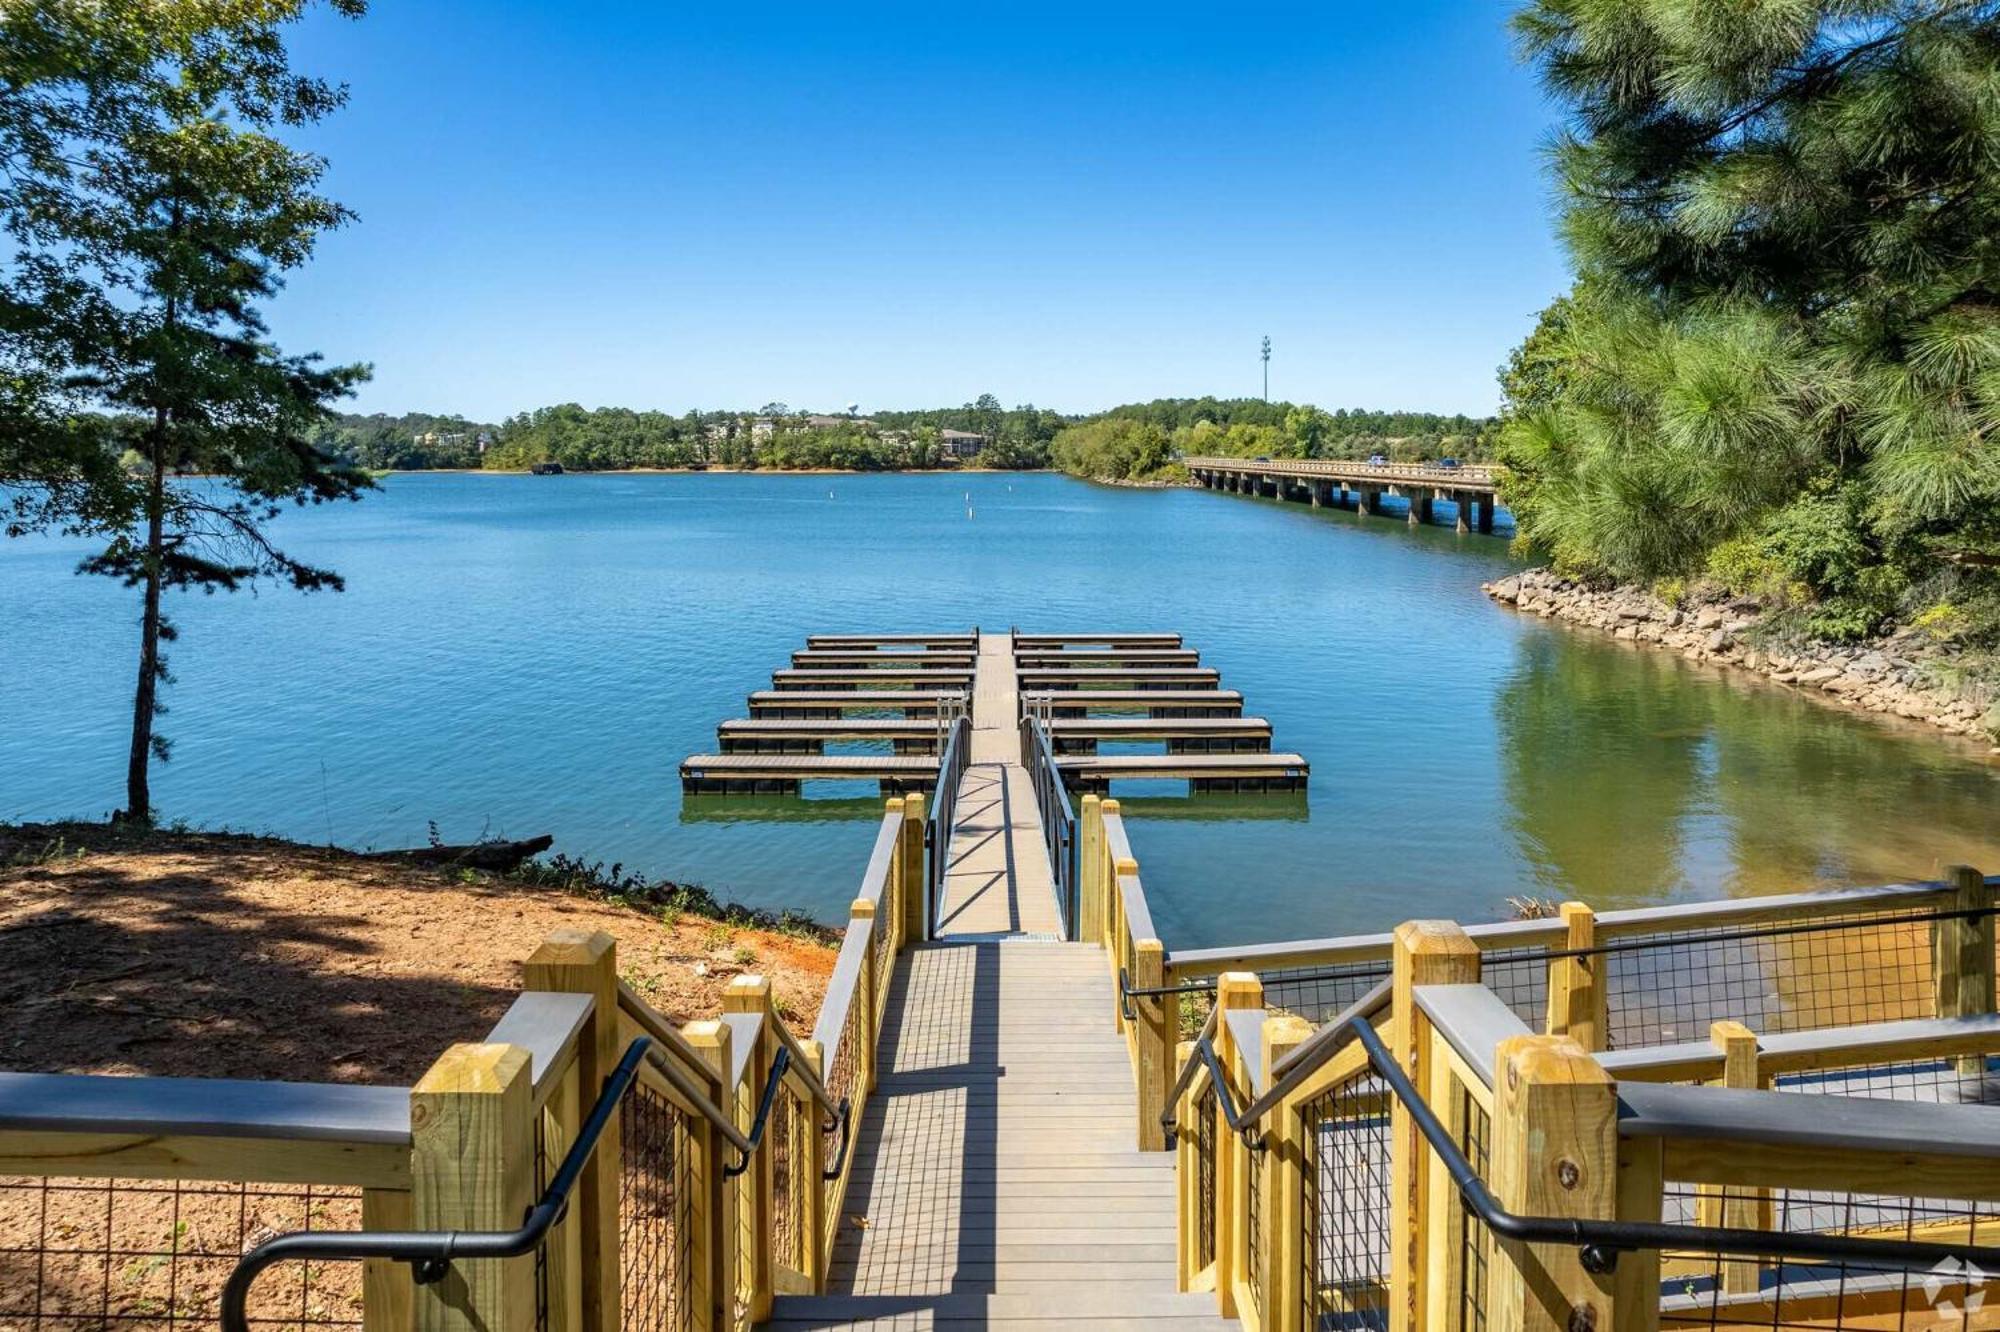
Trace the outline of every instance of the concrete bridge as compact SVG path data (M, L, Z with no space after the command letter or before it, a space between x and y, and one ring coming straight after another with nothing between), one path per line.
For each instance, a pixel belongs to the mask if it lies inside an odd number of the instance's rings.
M1380 515L1384 494L1409 500L1407 519L1412 526L1437 521L1436 504L1440 499L1454 506L1456 530L1492 533L1497 502L1497 469L1486 466L1443 467L1431 464L1372 464L1360 461L1238 458L1199 456L1182 460L1196 483L1207 489L1305 502L1315 507L1342 507Z

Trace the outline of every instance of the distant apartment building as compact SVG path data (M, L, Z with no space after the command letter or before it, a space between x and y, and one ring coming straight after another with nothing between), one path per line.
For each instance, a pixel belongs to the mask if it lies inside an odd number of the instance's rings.
M940 431L940 440L946 452L952 457L959 460L970 460L991 443L991 437L984 434L948 429Z

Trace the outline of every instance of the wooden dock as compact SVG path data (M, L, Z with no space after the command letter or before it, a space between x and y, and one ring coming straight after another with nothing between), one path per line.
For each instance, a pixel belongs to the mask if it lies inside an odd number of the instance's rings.
M963 710L969 705L969 692L962 688L934 690L906 688L891 690L822 690L776 689L754 691L745 702L752 718L823 719L863 713L899 712L906 718L934 717Z
M1058 649L1072 646L1095 647L1178 648L1183 645L1182 635L1175 633L1025 634L1016 632L1012 639L1016 651L1027 649Z
M1076 789L1102 791L1113 781L1152 779L1186 780L1194 792L1300 791L1307 789L1310 769L1306 760L1297 753L1184 753L1161 755L1093 755L1059 756L1056 762L1067 784Z
M811 634L807 639L808 649L931 648L950 650L977 651L979 635L974 631L965 633L923 634Z
M782 669L772 672L773 688L846 690L894 685L903 685L914 688L941 685L971 686L974 672L969 668L935 668L884 667L844 669Z
M1021 669L1018 673L1018 684L1022 691L1043 691L1103 687L1217 689L1220 683L1220 672L1212 667L1093 667Z
M930 790L936 783L940 760L933 756L846 754L721 753L689 755L680 768L683 792L701 794L798 794L803 782L821 780L874 780L884 793Z
M1118 717L1112 718L1051 719L1047 726L1058 755L1095 753L1102 742L1163 742L1169 754L1210 751L1237 753L1269 752L1272 739L1271 723L1262 717L1194 718Z
M1023 669L1044 669L1094 665L1103 666L1192 666L1200 664L1200 653L1192 649L1109 648L1105 649L1074 648L1062 650L1017 650L1015 660Z
M1106 688L1083 691L1051 691L1023 692L1023 706L1055 718L1084 717L1118 711L1143 712L1152 717L1233 717L1242 715L1243 697L1239 691L1221 689L1209 690L1190 689L1124 690Z
M823 754L826 744L846 742L890 742L902 754L935 754L941 751L945 730L938 719L870 718L792 719L754 718L725 721L716 728L722 754L757 753Z
M970 670L976 662L976 653L971 651L944 651L921 649L905 651L880 650L808 649L792 653L792 665L797 668L841 669L880 668L907 669L942 667Z

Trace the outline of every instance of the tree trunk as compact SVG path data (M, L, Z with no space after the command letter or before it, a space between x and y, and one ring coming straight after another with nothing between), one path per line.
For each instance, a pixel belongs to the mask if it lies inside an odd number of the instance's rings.
M128 761L126 806L121 816L125 820L142 824L151 823L149 772L160 670L159 647L161 623L162 568L164 552L164 460L156 430L147 503L147 524L141 649L135 693L132 732Z

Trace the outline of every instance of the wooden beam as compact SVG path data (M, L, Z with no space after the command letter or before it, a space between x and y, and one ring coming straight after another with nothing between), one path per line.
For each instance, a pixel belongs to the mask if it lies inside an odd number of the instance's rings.
M1416 1005L1414 992L1419 986L1477 983L1480 973L1479 947L1453 921L1421 920L1403 923L1394 933L1391 1048L1401 1066L1419 1089L1429 1084L1429 1024ZM1429 1149L1400 1100L1392 1112L1389 1332L1420 1332L1425 1312L1425 1256L1422 1249Z
M1498 1053L1491 1144L1491 1185L1498 1204L1517 1215L1611 1220L1616 1212L1618 1125L1616 1084L1578 1044L1564 1037L1524 1036L1505 1042ZM1615 1317L1614 1277L1585 1271L1575 1244L1523 1244L1496 1238L1485 1307L1489 1332L1569 1332L1610 1327Z
M449 1048L411 1091L413 1221L419 1230L506 1231L519 1225L535 1197L530 1055L518 1046L463 1043ZM454 1261L443 1280L416 1289L416 1327L422 1332L530 1332L536 1321L535 1263L532 1257Z
M1934 977L1937 1017L1967 1017L1995 1012L1995 946L1994 893L1978 870L1968 865L1952 865L1945 872L1952 894L1945 909L1953 916L1933 923ZM1959 1059L1958 1070L1962 1075L1981 1072L1982 1060L1970 1056Z

